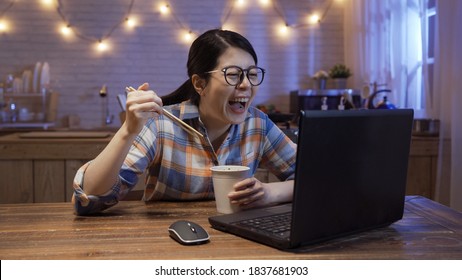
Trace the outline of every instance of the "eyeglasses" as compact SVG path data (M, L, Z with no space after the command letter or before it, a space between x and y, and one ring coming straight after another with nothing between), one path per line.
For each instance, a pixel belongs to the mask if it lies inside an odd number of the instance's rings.
M244 78L244 73L247 78L252 86L256 86L260 85L263 81L265 72L265 69L256 66L252 66L246 69L242 69L241 67L235 66L229 66L219 70L214 70L206 72L207 74L210 73L218 72L220 71L224 73L225 81L231 86L236 86L236 87L242 83Z

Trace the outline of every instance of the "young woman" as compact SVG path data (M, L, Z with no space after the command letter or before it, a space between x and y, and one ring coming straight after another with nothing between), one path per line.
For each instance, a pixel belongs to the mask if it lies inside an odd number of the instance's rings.
M210 166L227 164L248 166L253 174L261 164L278 177L282 182L263 183L252 177L237 183L229 195L230 201L244 208L250 208L290 201L293 193L293 183L290 179L295 171L296 145L262 112L251 106L259 85L263 82L265 70L257 66L257 56L250 42L238 33L221 30L209 30L194 41L190 49L187 65L189 79L174 92L161 98L145 83L136 90L128 93L126 107L126 120L105 149L93 160L87 163L78 170L74 180L74 202L76 214L83 215L101 211L114 205L135 186L141 173L147 172L146 186L143 199L147 201L162 200L193 200L210 199L214 198ZM203 136L189 133L162 113L164 108L200 132Z

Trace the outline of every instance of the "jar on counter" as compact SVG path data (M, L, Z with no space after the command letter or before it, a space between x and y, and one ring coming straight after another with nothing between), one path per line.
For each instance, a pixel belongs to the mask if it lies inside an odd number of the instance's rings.
M18 112L16 103L12 100L10 100L9 107L10 122L11 121L13 123L17 122L18 118Z
M4 109L0 109L0 123L9 123L9 117L8 112Z
M10 74L8 74L5 82L5 87L3 88L5 88L4 92L7 93L13 93L14 77L14 75Z

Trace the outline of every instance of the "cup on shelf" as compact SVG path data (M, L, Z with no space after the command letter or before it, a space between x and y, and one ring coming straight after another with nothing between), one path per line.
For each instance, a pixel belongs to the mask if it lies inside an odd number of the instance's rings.
M35 114L33 112L29 112L27 108L22 108L19 110L19 114L18 117L19 121L24 122L30 122L34 120Z
M43 112L39 112L35 114L35 119L37 122L41 122L45 121L45 114Z

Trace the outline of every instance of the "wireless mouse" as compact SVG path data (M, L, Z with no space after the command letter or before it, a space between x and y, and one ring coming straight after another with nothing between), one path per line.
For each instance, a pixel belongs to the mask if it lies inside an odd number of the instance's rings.
M209 241L209 235L205 229L199 225L193 222L184 220L179 220L170 225L169 229L169 235L175 240L181 244L186 245L194 245L206 243Z

